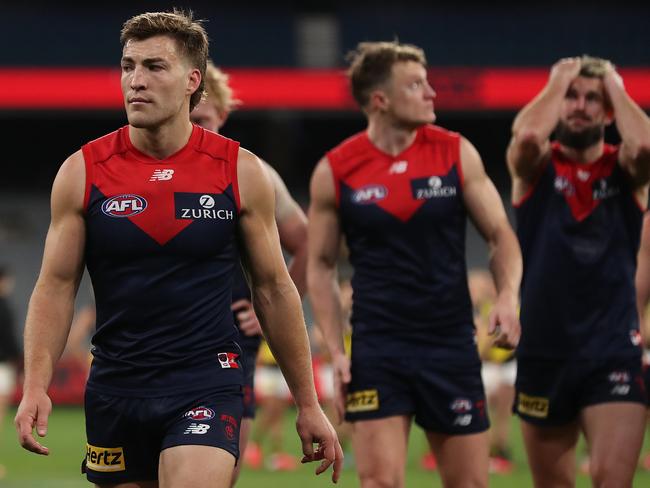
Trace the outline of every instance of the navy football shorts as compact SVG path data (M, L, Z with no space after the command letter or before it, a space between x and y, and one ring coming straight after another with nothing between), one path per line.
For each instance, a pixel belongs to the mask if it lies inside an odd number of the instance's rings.
M479 362L462 365L441 364L441 360L428 358L356 358L353 355L351 369L352 380L348 388L345 419L350 422L365 420L376 419L399 415L414 416L417 424L427 431L450 435L469 434L486 431L489 427L484 390L481 377L481 366Z
M138 398L111 396L87 390L85 397L86 430L87 436L86 456L82 464L82 469L90 482L100 484L113 484L134 481L156 480L158 476L159 455L162 450L179 445L206 445L224 449L238 459L239 455L239 430L243 407L241 385L230 385L206 392L202 391L167 397L151 398Z
M612 402L625 402L646 403L646 394L642 371L641 358L614 358L599 360L549 360L518 358L518 367L516 383L516 393L513 411L521 418L533 424L555 426L563 425L576 420L581 410L588 406Z
M243 395L243 418L255 419L256 403L254 388L254 382L257 357L259 349L259 342L257 347L250 347L246 346L242 347L241 361L244 374Z

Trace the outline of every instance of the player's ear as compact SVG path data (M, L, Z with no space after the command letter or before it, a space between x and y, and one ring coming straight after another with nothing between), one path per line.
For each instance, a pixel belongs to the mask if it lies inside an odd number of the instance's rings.
M389 101L384 90L380 89L375 89L370 94L368 106L370 111L377 110L382 111L386 111L389 105Z
M201 74L199 70L195 68L190 71L188 75L187 84L187 90L190 95L194 93L199 87L202 79Z

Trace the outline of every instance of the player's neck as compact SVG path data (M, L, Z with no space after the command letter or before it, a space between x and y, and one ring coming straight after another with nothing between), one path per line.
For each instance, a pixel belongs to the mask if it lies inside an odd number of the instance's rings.
M562 144L560 145L562 153L568 158L573 161L587 164L598 160L604 154L604 140L602 139L595 144L584 149L576 149Z
M399 155L413 143L417 135L417 129L409 128L401 128L378 121L369 120L367 131L368 137L372 143L382 151L388 154L395 156Z
M180 150L187 144L192 133L193 127L188 118L186 119L178 117L173 123L163 124L160 126L152 128L136 128L129 125L129 136L132 144L141 152L157 159L164 159Z

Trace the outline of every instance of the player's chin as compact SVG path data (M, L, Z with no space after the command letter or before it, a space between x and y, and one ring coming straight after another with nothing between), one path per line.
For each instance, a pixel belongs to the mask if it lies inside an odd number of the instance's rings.
M130 125L136 128L143 129L154 127L156 124L152 117L142 113L135 112L127 112L127 118Z

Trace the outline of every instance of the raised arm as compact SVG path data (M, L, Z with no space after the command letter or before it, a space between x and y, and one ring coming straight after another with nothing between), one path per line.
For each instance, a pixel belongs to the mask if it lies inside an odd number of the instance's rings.
M490 269L497 291L497 299L489 318L488 333L495 335L495 344L504 347L516 347L519 341L520 329L517 313L518 296L522 273L522 256L517 239L508 221L500 196L485 171L478 152L464 137L461 142L461 161L464 177L463 196L468 212L476 227L489 245Z
M288 264L289 273L301 297L305 294L307 287L306 277L307 257L307 217L298 203L293 199L281 177L274 168L267 164L266 167L269 171L275 194L275 217L278 228L281 246L292 256Z
M640 331L646 347L650 344L650 328L648 323L650 319L645 312L650 301L650 212L644 215L640 245L637 260L637 269L635 279L637 304L640 320Z
M324 459L316 471L319 475L334 463L333 481L338 480L342 466L343 455L335 432L320 408L315 392L309 345L299 295L288 273L281 251L274 215L274 192L268 173L254 155L242 149L239 153L238 171L241 205L239 228L242 244L242 258L250 275L254 307L261 323L264 334L288 384L298 409L297 429L301 439L305 461ZM313 442L320 444L314 453Z
M350 365L344 349L344 318L337 276L337 263L341 237L333 177L328 160L324 157L317 165L312 177L310 186L311 202L309 210L309 223L308 264L307 275L310 292L310 298L313 308L316 322L321 331L331 357L334 369L335 393L335 403L340 421L343 418L347 385L350 381Z
M548 82L542 91L518 113L513 123L512 130L512 135L507 152L507 161L509 170L513 179L513 198L516 202L526 193L527 187L534 179L537 174L542 163L550 156L550 144L549 139L559 120L560 116L561 103L571 83L578 75L581 65L580 58L567 58L559 61L552 67Z
M637 188L645 186L650 180L650 119L646 114L631 98L626 91L621 77L609 62L603 79L603 83L613 110L616 125L622 141L620 152L620 163L630 173ZM641 195L643 202L647 199Z
M74 300L82 274L84 264L85 224L82 211L85 183L85 172L83 156L79 151L66 160L60 169L54 182L51 199L51 222L46 239L41 270L30 300L24 332L25 374L23 397L16 415L15 423L21 445L26 449L39 454L48 454L50 450L37 442L33 434L34 427L40 437L45 436L52 405L47 393L55 365L63 351L69 331L73 313Z

